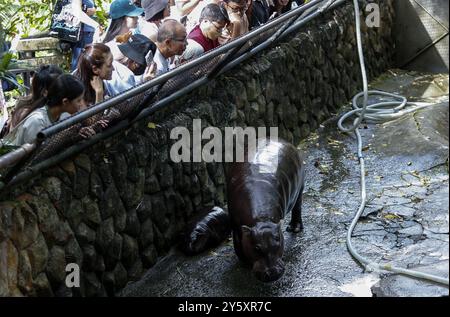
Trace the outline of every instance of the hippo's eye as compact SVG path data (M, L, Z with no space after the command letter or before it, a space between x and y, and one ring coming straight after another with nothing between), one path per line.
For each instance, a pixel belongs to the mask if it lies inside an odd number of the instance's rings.
M255 251L257 252L261 252L261 247L258 245L255 246Z

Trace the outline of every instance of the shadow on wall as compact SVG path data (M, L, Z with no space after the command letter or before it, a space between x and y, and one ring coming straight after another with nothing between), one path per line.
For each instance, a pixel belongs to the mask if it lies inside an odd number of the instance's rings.
M396 55L395 59L397 67L409 70L413 70L438 73L449 71L448 57L449 38L448 33L449 9L449 4L447 0L409 0L407 1L395 1L396 21L395 28Z

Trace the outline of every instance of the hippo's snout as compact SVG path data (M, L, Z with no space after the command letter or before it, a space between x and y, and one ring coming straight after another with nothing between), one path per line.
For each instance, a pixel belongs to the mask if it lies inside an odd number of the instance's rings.
M255 263L253 270L255 277L259 280L263 282L272 282L277 280L284 274L285 268L284 263L280 260L278 260L275 265L272 266L258 265L258 263Z

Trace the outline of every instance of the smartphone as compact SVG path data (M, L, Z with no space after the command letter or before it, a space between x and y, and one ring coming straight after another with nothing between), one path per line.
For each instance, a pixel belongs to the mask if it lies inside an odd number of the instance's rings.
M146 54L145 58L147 66L151 65L151 64L153 61L154 56L152 50L148 50L150 51Z

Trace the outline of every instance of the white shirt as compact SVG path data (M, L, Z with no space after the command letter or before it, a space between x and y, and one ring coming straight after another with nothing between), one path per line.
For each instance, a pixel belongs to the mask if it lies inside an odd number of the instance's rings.
M187 39L187 43L185 51L183 53L180 58L181 61L188 61L197 57L204 53L204 49L203 48L199 43L194 40L190 39Z
M44 129L52 125L52 122L49 117L48 112L46 107L44 106L33 111L12 130L4 139L5 143L17 146L20 146L26 143L33 143L36 139L38 133Z
M116 60L123 58L124 56L123 54L118 47L119 44L121 44L115 41L117 40L114 39L104 44L107 45L109 47L113 56L113 59Z
M154 23L145 21L141 21L143 22L140 25L140 34L144 35L145 36L153 42L156 42L157 38L158 30L159 29L157 25Z
M134 76L134 74L129 68L122 64L116 61L113 61L113 65L114 69L112 73L112 80L104 80L104 85L106 89L106 94L110 97L114 96L131 88L142 82L142 76Z
M169 60L167 59L160 53L159 48L157 48L153 61L155 62L157 67L156 74L157 76L162 74L168 72L170 68L169 67Z

